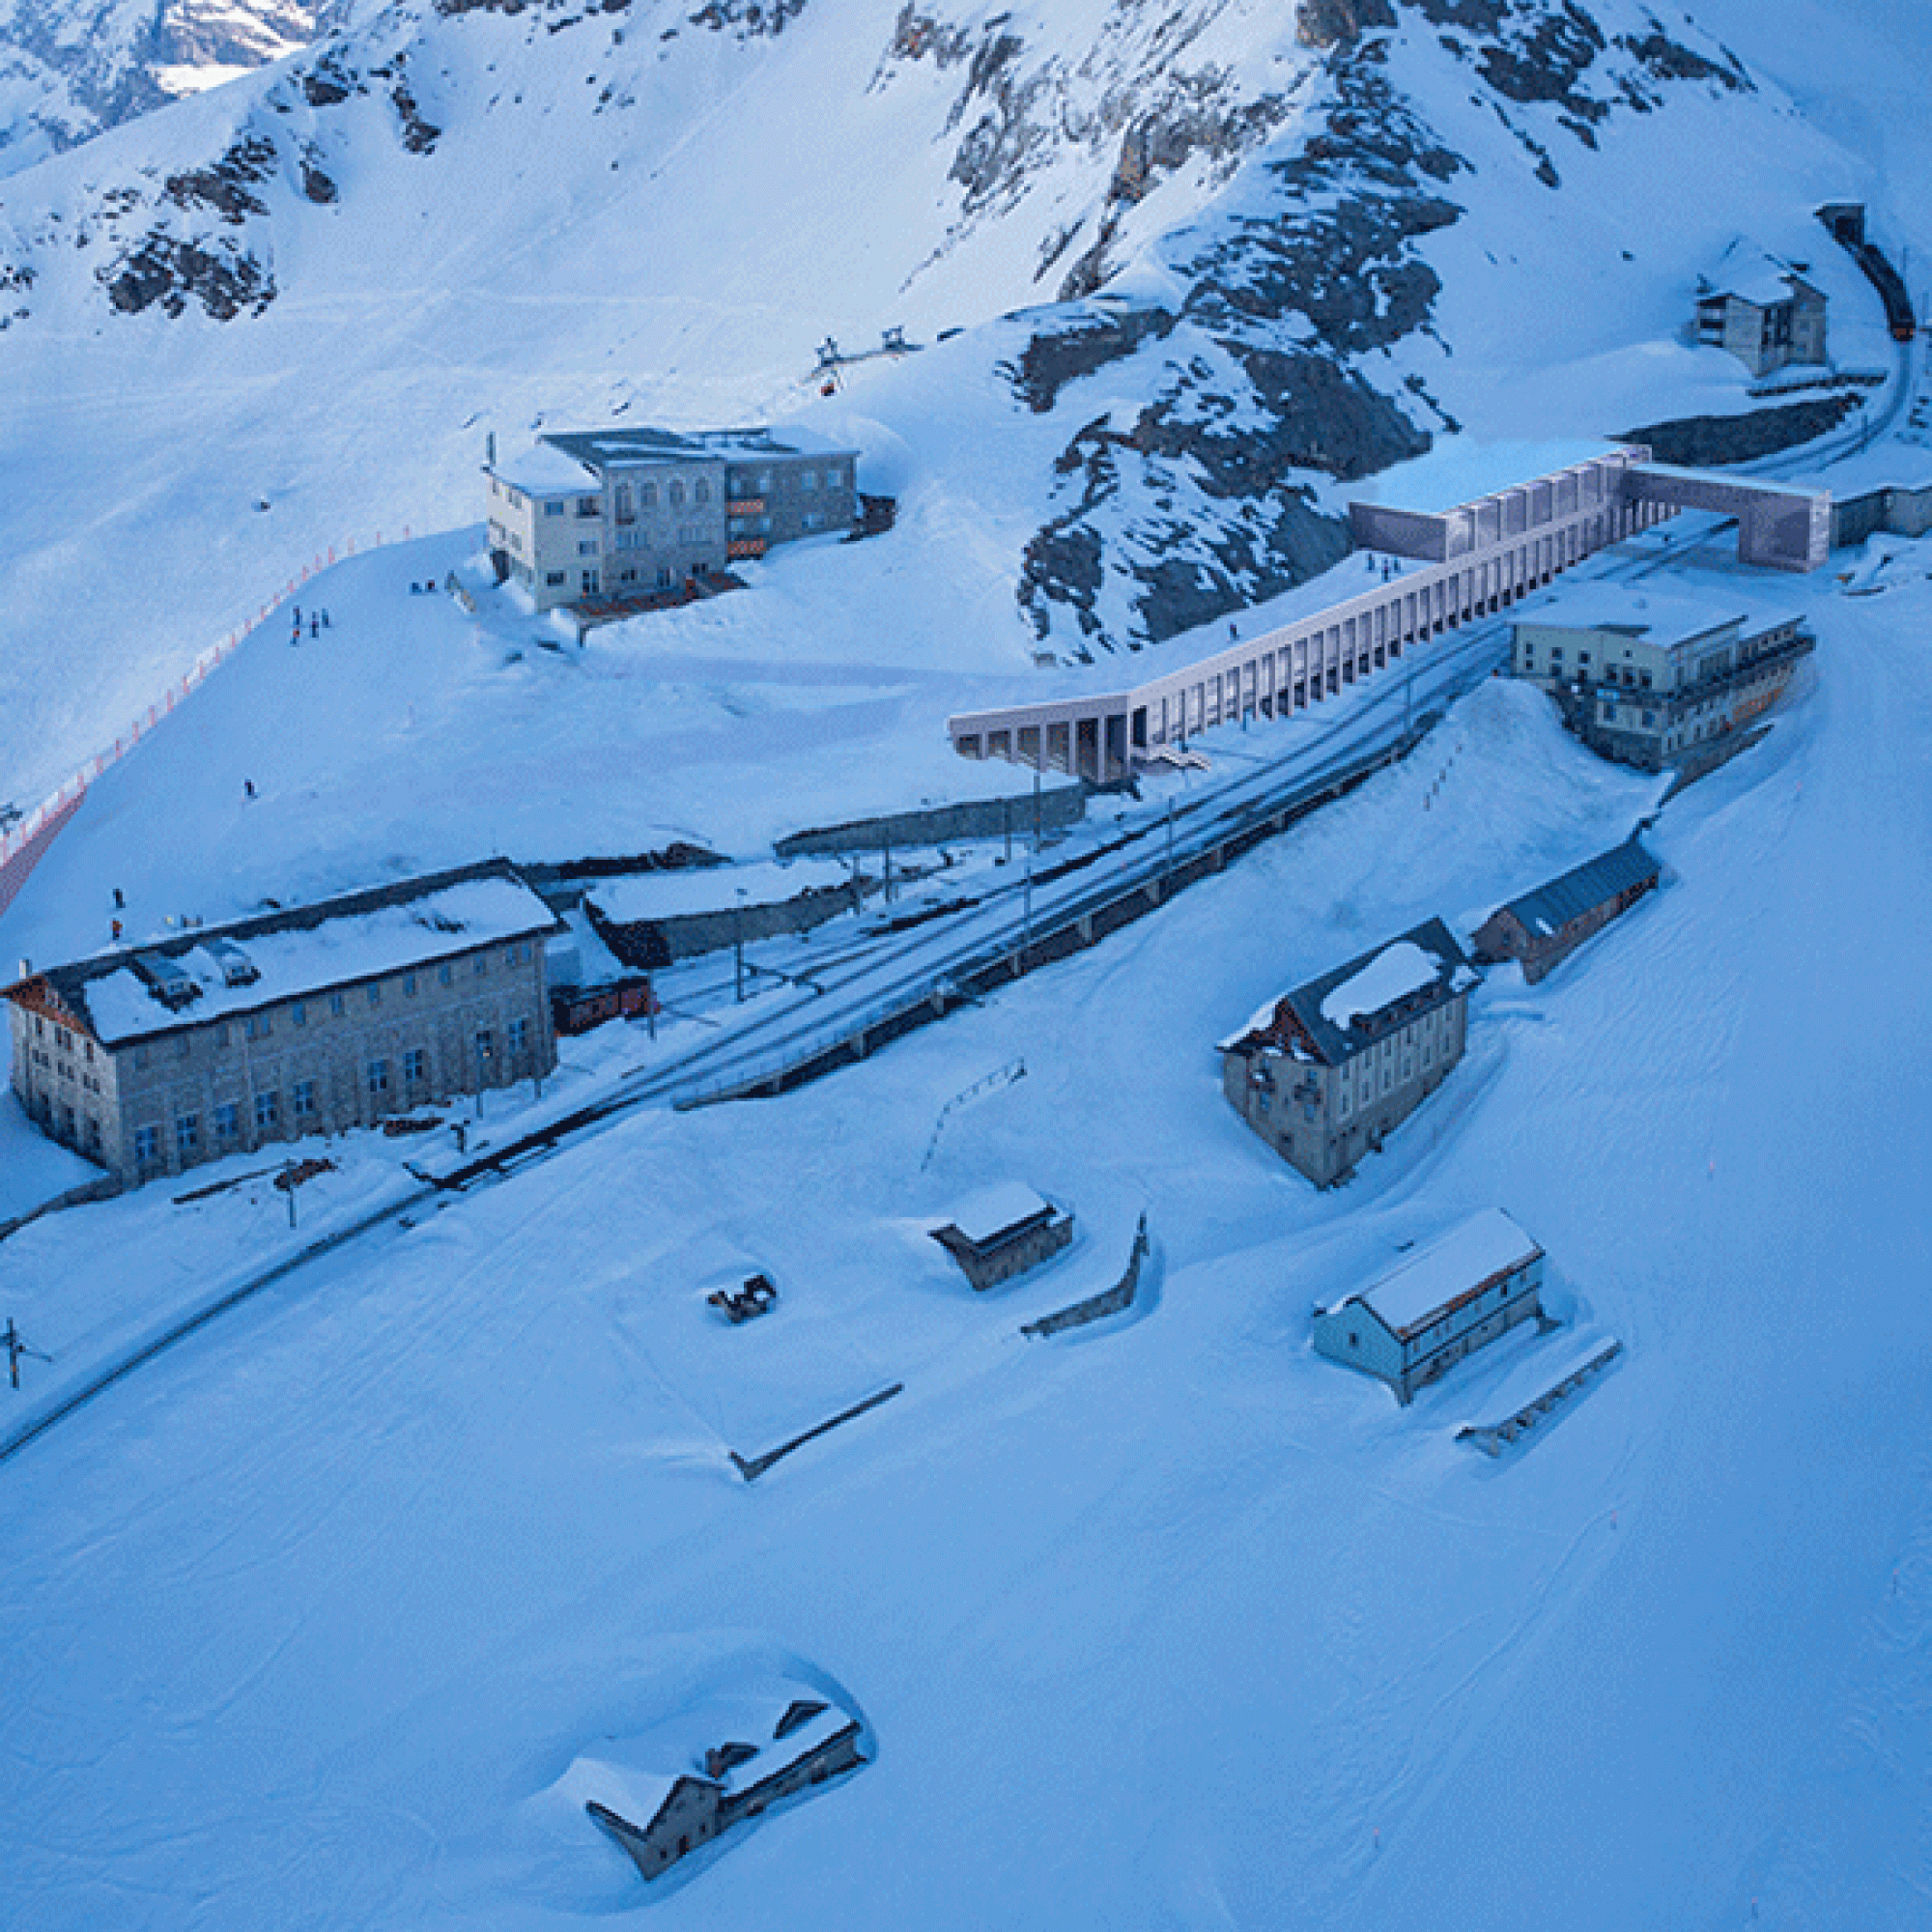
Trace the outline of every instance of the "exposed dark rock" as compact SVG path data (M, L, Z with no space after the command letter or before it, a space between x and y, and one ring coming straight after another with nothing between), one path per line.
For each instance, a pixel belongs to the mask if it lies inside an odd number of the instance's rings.
M1735 56L1727 55L1727 65L1718 64L1673 41L1658 29L1643 37L1622 37L1617 43L1634 57L1652 76L1663 81L1703 81L1719 85L1732 92L1754 92L1752 81Z
M270 177L279 162L275 143L257 133L237 139L212 167L170 176L164 184L163 194L181 208L204 207L214 211L230 225L241 225L248 214L266 214L266 206L251 188Z
M100 273L111 305L121 313L139 313L157 303L171 319L183 315L190 298L198 299L209 316L224 322L245 311L259 315L275 296L272 274L252 255L229 242L208 243L157 232L149 235Z
M1322 50L1353 41L1372 28L1393 28L1397 20L1389 0L1297 0L1296 34L1301 44Z
M1037 413L1051 411L1066 384L1131 354L1149 339L1159 339L1172 329L1177 319L1164 309L1151 308L1122 311L1119 315L1080 314L1066 324L1033 336L1016 364L1006 371L1022 400Z
M744 40L759 36L777 37L803 10L807 0L710 0L690 16L690 23L716 31L731 31ZM605 0L606 11L616 11L611 0ZM628 5L628 0L616 0L616 6Z
M321 165L319 155L311 148L303 152L298 164L301 190L308 201L318 205L327 205L337 201L339 192L336 184Z
M1719 467L1750 461L1808 442L1835 428L1863 399L1850 395L1836 395L1725 416L1708 415L1673 420L1625 432L1612 440L1650 445L1656 462L1691 467Z
M332 50L321 57L300 78L299 83L304 97L310 106L318 109L340 103L359 89L359 85L344 65L339 55Z
M433 150L442 130L423 119L413 95L406 82L398 79L391 91L391 98L400 123L403 146L411 153L424 156Z

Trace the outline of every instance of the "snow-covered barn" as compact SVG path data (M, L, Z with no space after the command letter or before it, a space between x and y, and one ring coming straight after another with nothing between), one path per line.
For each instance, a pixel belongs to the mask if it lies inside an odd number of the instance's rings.
M1354 1291L1315 1313L1313 1341L1318 1352L1387 1381L1403 1404L1459 1361L1524 1321L1541 1317L1544 1250L1503 1211L1492 1208L1474 1215L1409 1256L1365 1290Z

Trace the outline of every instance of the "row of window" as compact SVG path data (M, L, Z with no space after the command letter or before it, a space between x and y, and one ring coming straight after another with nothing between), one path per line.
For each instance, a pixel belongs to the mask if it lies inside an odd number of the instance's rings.
M242 1122L241 1103L230 1101L215 1104L211 1115L215 1146L224 1149L239 1139ZM173 1122L176 1151L183 1160L190 1158L201 1149L201 1117L196 1111L177 1113ZM281 1120L279 1094L269 1090L253 1096L253 1123L258 1134L274 1133ZM298 1124L312 1122L317 1114L314 1079L296 1081L290 1091L290 1118ZM380 1100L391 1092L391 1062L385 1057L373 1057L366 1063L365 1079L370 1097ZM154 1165L159 1157L160 1126L149 1123L135 1128L135 1161L142 1166ZM401 1075L405 1088L417 1089L425 1082L427 1066L425 1050L412 1047L401 1056ZM527 1018L511 1019L506 1030L506 1052L513 1061L527 1052L529 1040ZM473 1045L480 1074L496 1064L495 1032L487 1028L476 1031ZM90 1122L98 1147L98 1126Z

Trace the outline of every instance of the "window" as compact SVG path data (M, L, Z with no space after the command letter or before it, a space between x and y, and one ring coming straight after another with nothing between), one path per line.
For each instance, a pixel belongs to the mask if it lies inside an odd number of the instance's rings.
M600 518L602 513L601 497L578 497L576 506L577 516L581 519L589 519Z
M446 987L452 983L452 969L448 963L443 963L439 970L439 980L440 984Z
M237 1103L218 1103L213 1110L214 1130L218 1140L234 1139L239 1129L239 1108Z
M596 557L601 547L597 539L583 539L579 541L578 552L580 557Z
M657 488L655 482L645 481L639 487L639 498L641 506L645 508L655 508L657 503Z
M504 960L505 966L514 966L519 963L520 953L520 947L513 946L505 950Z
M618 522L630 522L636 513L633 488L629 481L621 481L616 488L614 501L614 512Z
M412 1048L405 1052L403 1063L403 1076L406 1082L412 1086L423 1082L425 1067L425 1055L421 1048Z
M296 1002L292 1009L292 1024L298 1028L304 1027L306 1023L306 1009L305 1003Z
M135 1134L135 1151L137 1163L144 1165L153 1164L158 1158L157 1128L152 1124L137 1127Z
M182 1155L186 1156L198 1147L199 1134L198 1116L194 1114L185 1114L176 1117L175 1126L178 1149Z
M595 595L599 593L599 574L593 570L585 570L581 573L581 587L582 594Z
M507 1049L512 1056L520 1056L526 1052L527 1045L527 1020L520 1016L509 1021L507 1031Z
M310 1081L299 1081L295 1084L292 1094L292 1111L295 1118L301 1121L312 1118L315 1112L314 1094L314 1083Z
M132 1059L136 1069L145 1069L149 1064L149 1054L148 1049L145 1045L136 1048Z
M657 571L657 588L662 589L670 587L672 581L672 576L668 566L660 566Z
M381 1005L382 991L380 982L370 983L367 992L368 1005L372 1008Z
M268 1037L272 1033L271 1016L267 1014L248 1016L245 1026L246 1037L251 1039Z
M475 977L484 977L488 971L488 955L480 952L474 956L473 969Z
M177 1057L182 1060L185 1060L190 1057L191 1049L191 1037L185 1033L178 1037L177 1046Z
M369 1061L367 1068L368 1090L372 1095L379 1095L387 1092L390 1083L387 1059L376 1058Z
M553 587L560 587L566 582L567 573L562 570L554 570L546 572L546 585Z
M89 1115L86 1120L86 1146L90 1151L98 1152L101 1146L100 1122L97 1117Z
M406 997L413 997L416 991L416 977L413 972L405 976L403 982L403 991Z
M479 1066L485 1065L491 1061L494 1051L493 1032L489 1029L479 1029L475 1036L475 1051Z
M345 1011L345 997L340 993L330 994L330 1010L332 1015L336 1017L342 1017Z
M708 478L699 478L694 484L694 500L698 503L707 503L710 499L710 490Z
M803 472L802 483L803 489L808 493L815 493L818 487L819 479L818 472L814 469L808 469Z
M565 504L560 500L554 500L544 503L545 515L552 517L560 517L564 514Z
M682 481L674 479L668 486L668 502L672 507L681 507L686 499Z

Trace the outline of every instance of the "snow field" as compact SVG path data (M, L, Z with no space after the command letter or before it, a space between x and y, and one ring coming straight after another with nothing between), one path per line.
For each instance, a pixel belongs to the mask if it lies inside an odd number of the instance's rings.
M1470 1059L1348 1188L1317 1196L1243 1129L1220 1098L1211 1044L1258 997L1439 909L1456 923L1621 837L1657 786L1590 759L1520 686L1485 686L1416 757L1096 949L783 1101L630 1120L599 1140L270 1292L17 1462L0 1610L22 1692L5 1719L8 1864L44 1922L185 1922L192 1874L223 1874L211 1923L550 1925L639 1901L636 1875L589 1828L570 1845L526 1808L597 1737L640 1728L677 1673L751 1641L830 1672L861 1701L880 1742L873 1769L759 1829L654 1908L667 1924L919 1923L1561 1923L1720 1922L1758 1896L1779 1923L1901 1923L1918 1855L1914 1758L1925 1739L1911 1643L1923 1504L1894 1445L1922 1423L1924 1160L1921 956L1926 852L1916 726L1932 681L1896 628L1928 609L1923 585L1864 602L1805 582L1824 646L1767 745L1671 804L1654 837L1675 876L1533 993L1499 971L1478 996ZM1549 1250L1553 1299L1631 1351L1544 1439L1493 1465L1451 1437L1536 1343L1512 1337L1404 1410L1307 1348L1307 1310L1471 1208L1502 1205ZM1080 1246L1009 1293L975 1298L921 1225L970 1189L1017 1178L1070 1202ZM1144 1205L1165 1266L1157 1309L1067 1345L1021 1342L1018 1321L1111 1280ZM723 1460L899 1378L907 1393L744 1487ZM16 1236L62 1280L111 1270L89 1217L165 1210L148 1193ZM776 1315L732 1331L702 1306L704 1290L755 1264L781 1284ZM925 1176L917 1169L940 1105L1016 1054L1029 1077L958 1112ZM1819 934L1884 929L1895 951L1820 945ZM1432 752L1462 743L1429 812Z

